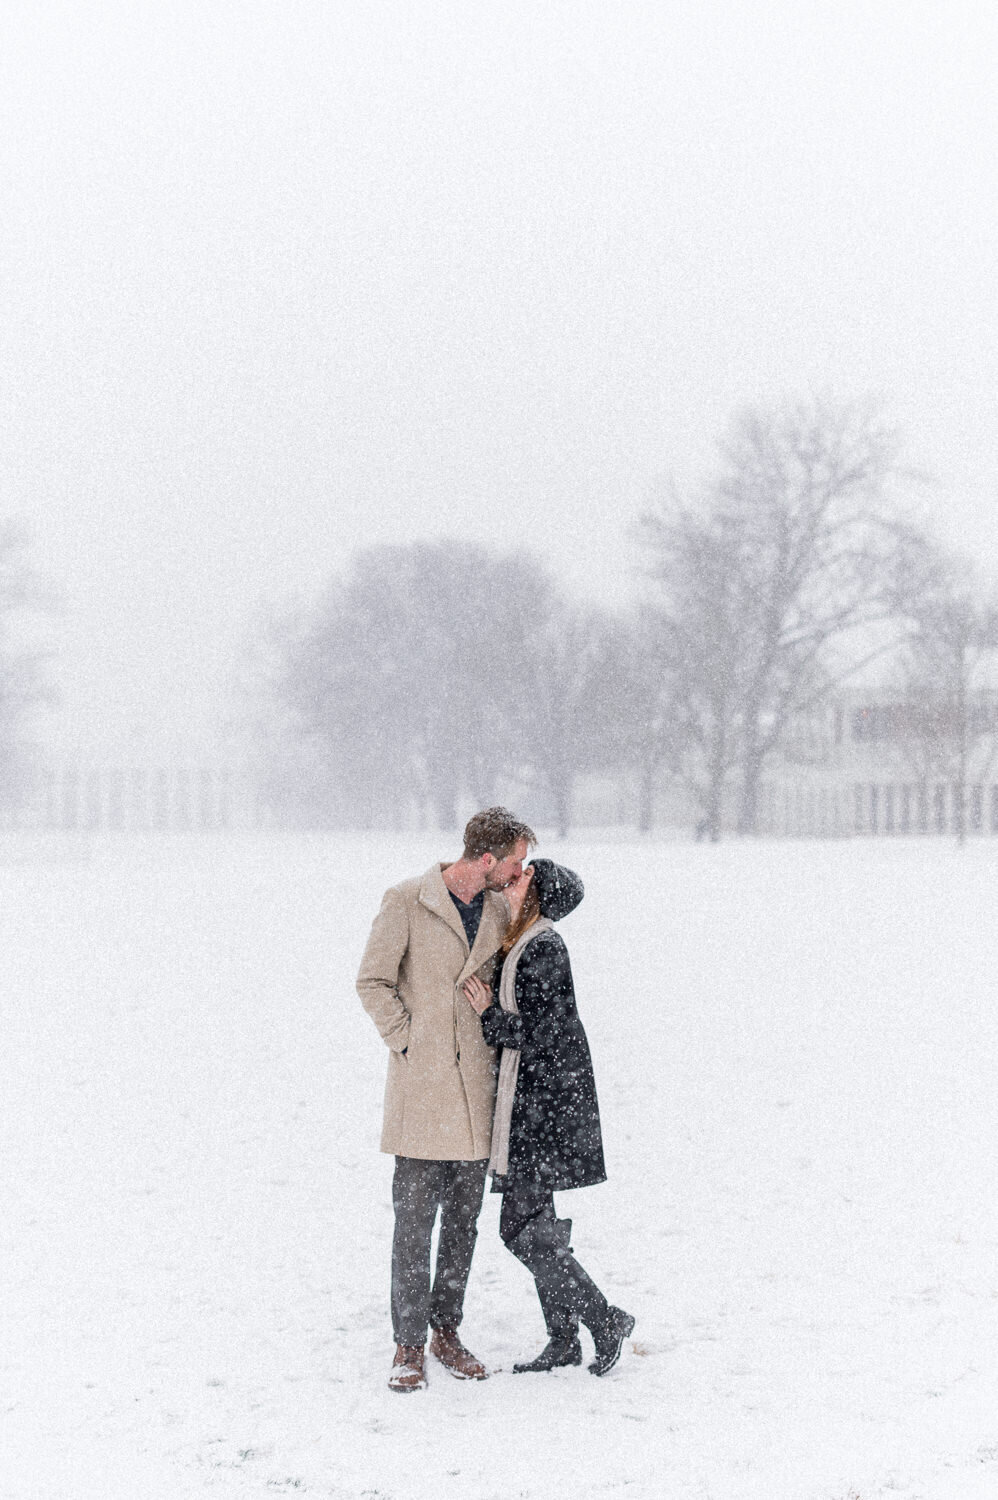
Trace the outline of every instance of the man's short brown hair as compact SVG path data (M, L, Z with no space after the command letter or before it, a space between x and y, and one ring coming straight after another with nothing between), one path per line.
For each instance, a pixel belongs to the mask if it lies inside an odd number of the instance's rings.
M533 830L504 807L499 806L489 808L475 814L469 821L464 832L464 845L463 858L474 861L489 853L500 860L508 856L519 841L524 840L530 846L536 845L537 840Z

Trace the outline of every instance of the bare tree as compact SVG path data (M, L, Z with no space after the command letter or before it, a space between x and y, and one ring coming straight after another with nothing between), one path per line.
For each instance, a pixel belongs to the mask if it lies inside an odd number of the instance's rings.
M967 563L945 552L932 540L908 532L900 549L895 584L896 611L908 619L911 629L904 655L901 700L895 707L891 734L900 752L924 784L931 777L945 777L953 792L953 830L960 845L968 832L968 789L985 778L998 751L998 697L995 669L998 658L998 600L984 596Z
M518 678L519 779L541 791L550 803L559 837L566 837L571 825L575 783L580 774L613 766L619 742L616 719L617 707L613 669L614 622L605 613L553 597L548 602L546 618L530 633Z
M335 826L357 815L351 805L348 816L346 790L330 771L331 747L315 726L315 693L307 694L303 657L314 620L310 612L298 605L261 602L249 625L233 674L234 706L230 727L251 748L260 804L280 826L302 828Z
M666 693L672 700L681 750L679 772L701 811L700 826L712 842L721 838L726 797L733 769L739 764L745 662L741 630L746 612L737 533L718 510L704 512L677 507L648 514L644 519L646 537L653 554L652 574L662 586L662 606L659 618L660 664Z
M748 411L736 420L722 449L722 469L698 508L665 505L644 518L644 530L677 645L685 654L690 729L700 748L700 789L710 836L719 836L724 786L733 778L737 789L736 827L744 835L757 830L759 784L767 759L782 742L791 718L814 707L836 684L884 647L856 651L845 669L833 661L833 648L889 614L883 583L895 540L883 497L896 460L896 439L870 409L818 402L770 411Z
M668 620L655 607L634 608L627 617L609 623L604 658L605 694L610 702L607 717L608 748L617 766L629 767L637 779L636 821L640 832L649 832L653 825L655 793L662 776L680 777L688 732L686 708L680 689Z
M441 542L374 547L356 555L329 587L317 610L289 640L279 690L304 730L323 746L330 773L353 817L365 826L398 822L413 801L430 810L441 828L456 826L458 797L466 791L483 806L493 799L498 778L514 757L515 721L532 640L544 619L552 583L540 564L521 554L498 556L463 542Z

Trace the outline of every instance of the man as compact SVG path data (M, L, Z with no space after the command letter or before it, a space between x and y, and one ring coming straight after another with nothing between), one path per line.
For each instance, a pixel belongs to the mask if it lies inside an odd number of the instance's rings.
M456 1378L485 1379L487 1372L458 1337L489 1157L496 1084L495 1053L484 1041L479 1021L463 996L462 983L474 973L488 981L510 916L502 889L520 877L529 846L536 842L532 829L498 806L476 814L466 826L462 857L388 889L371 931L357 981L358 994L390 1051L381 1150L396 1156L393 1192L395 1223L392 1257L391 1306L396 1351L388 1386L402 1393L426 1386L424 1355L427 1327L433 1328L430 1351ZM435 1274L430 1278L431 1234L439 1209L440 1229Z

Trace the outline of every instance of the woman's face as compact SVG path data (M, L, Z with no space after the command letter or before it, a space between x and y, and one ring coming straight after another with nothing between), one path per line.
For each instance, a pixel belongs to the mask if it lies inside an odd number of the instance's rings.
M511 910L511 918L514 922L519 915L525 897L533 877L533 867L528 865L524 867L518 878L510 884L505 887L503 893L509 902Z

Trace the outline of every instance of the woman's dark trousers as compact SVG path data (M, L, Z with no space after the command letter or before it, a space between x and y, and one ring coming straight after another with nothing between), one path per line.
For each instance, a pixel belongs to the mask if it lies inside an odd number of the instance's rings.
M420 1348L426 1341L427 1327L453 1329L461 1323L464 1297L477 1233L477 1221L483 1198L487 1161L435 1161L397 1156L393 1184L395 1226L392 1254L391 1308L395 1343ZM431 1283L431 1237L438 1210L440 1223L435 1272Z
M590 1329L602 1327L606 1320L608 1305L602 1293L573 1256L570 1245L571 1221L558 1219L555 1215L552 1192L534 1184L512 1182L505 1187L500 1220L500 1235L507 1248L524 1264L534 1277L548 1335L553 1338L576 1331L580 1321Z

